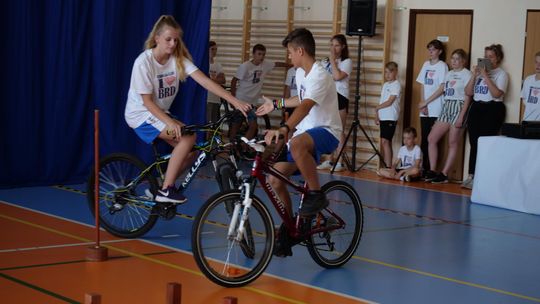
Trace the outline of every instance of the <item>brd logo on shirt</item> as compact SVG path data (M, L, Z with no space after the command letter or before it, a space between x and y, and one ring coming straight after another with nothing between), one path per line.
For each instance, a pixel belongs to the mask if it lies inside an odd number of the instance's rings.
M427 85L433 85L434 83L434 81L433 76L435 75L435 71L429 70L427 70L425 74L424 80L424 84Z
M161 87L158 91L158 98L161 99L174 95L176 91L176 87L172 86L174 87L162 88Z
M540 89L531 87L529 93L529 97L527 101L527 103L533 104L537 104L540 94Z
M488 94L488 87L486 86L476 86L474 90L474 93L477 94Z

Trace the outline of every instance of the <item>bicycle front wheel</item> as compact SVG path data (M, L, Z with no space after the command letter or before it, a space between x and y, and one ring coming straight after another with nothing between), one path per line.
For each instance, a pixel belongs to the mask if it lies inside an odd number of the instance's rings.
M263 273L271 260L274 241L274 230L271 216L267 208L258 198L254 196L249 213L249 223L246 229L251 231L251 239L247 238L247 233L243 234L240 240L236 239L240 217L240 215L233 228L233 236L228 235L229 227L234 214L231 210L231 205L241 207L236 209L241 216L244 207L242 205L243 198L239 190L235 190L223 193L219 193L211 197L200 209L194 221L192 232L192 245L193 255L198 266L206 277L217 284L226 287L238 287L243 286L253 281ZM251 254L245 254L248 249Z
M154 209L152 199L148 194L155 193L158 186L156 178L149 173L141 174L147 167L144 163L134 156L123 153L115 153L106 156L100 160L99 181L99 199L98 197L100 225L110 233L116 236L126 238L134 238L142 236L153 227L157 219L157 213ZM94 199L94 184L95 178L93 170L88 181L87 197L89 206L93 215L95 216Z
M345 182L341 181L331 181L323 186L321 190L325 193L329 202L329 206L318 214L312 221L312 229L328 227L333 229L311 235L308 245L308 251L314 261L321 266L327 268L334 268L339 267L346 263L354 254L360 242L363 226L363 212L361 202L357 193L352 186Z

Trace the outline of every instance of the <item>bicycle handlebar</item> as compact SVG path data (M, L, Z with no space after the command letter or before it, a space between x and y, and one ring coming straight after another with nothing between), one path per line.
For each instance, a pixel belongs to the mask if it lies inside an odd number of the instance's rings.
M264 152L265 150L266 144L264 139L260 140L258 140L255 138L249 140L245 137L241 137L241 140L253 149L258 152ZM281 133L278 137L279 140L283 140L285 138Z
M222 123L234 116L232 115L234 114L228 113L218 119L218 121L214 122L210 122L206 124L200 125L187 125L182 127L181 130L182 134L192 134L198 131L206 130L210 129L211 130L215 130L221 127Z

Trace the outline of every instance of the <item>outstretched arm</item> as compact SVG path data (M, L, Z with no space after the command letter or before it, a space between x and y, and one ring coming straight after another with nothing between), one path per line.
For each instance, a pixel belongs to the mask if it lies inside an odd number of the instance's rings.
M275 110L274 105L274 101L265 96L261 97L266 101L256 110L256 115L260 116L265 115ZM299 96L295 96L288 98L284 99L284 104L282 108L295 108L299 106L300 104L298 97Z
M224 89L221 85L217 84L209 78L203 73L199 69L190 75L194 80L202 86L209 91L222 98L226 100L237 109L241 111L245 115L251 109L251 105L239 100Z

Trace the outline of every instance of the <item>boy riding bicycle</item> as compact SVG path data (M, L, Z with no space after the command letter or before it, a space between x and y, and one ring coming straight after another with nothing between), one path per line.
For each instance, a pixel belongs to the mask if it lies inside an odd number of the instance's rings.
M277 163L273 166L287 177L299 170L307 183L310 191L305 195L302 205L299 210L300 216L309 217L316 215L320 211L329 205L325 195L321 190L316 168L321 154L330 154L337 148L342 128L337 105L338 101L334 81L321 64L315 60L315 41L311 32L303 27L289 33L282 43L286 47L292 64L297 67L296 80L299 95L290 98L273 101L265 97L265 103L255 112L260 116L284 107L294 107L295 110L288 120L277 130L268 130L265 137L267 144L273 141L277 142L280 135L286 138L290 130L296 129L292 137L287 143L288 147L287 159ZM270 177L269 182L287 207L292 217L292 208L291 199L285 184L276 178Z

